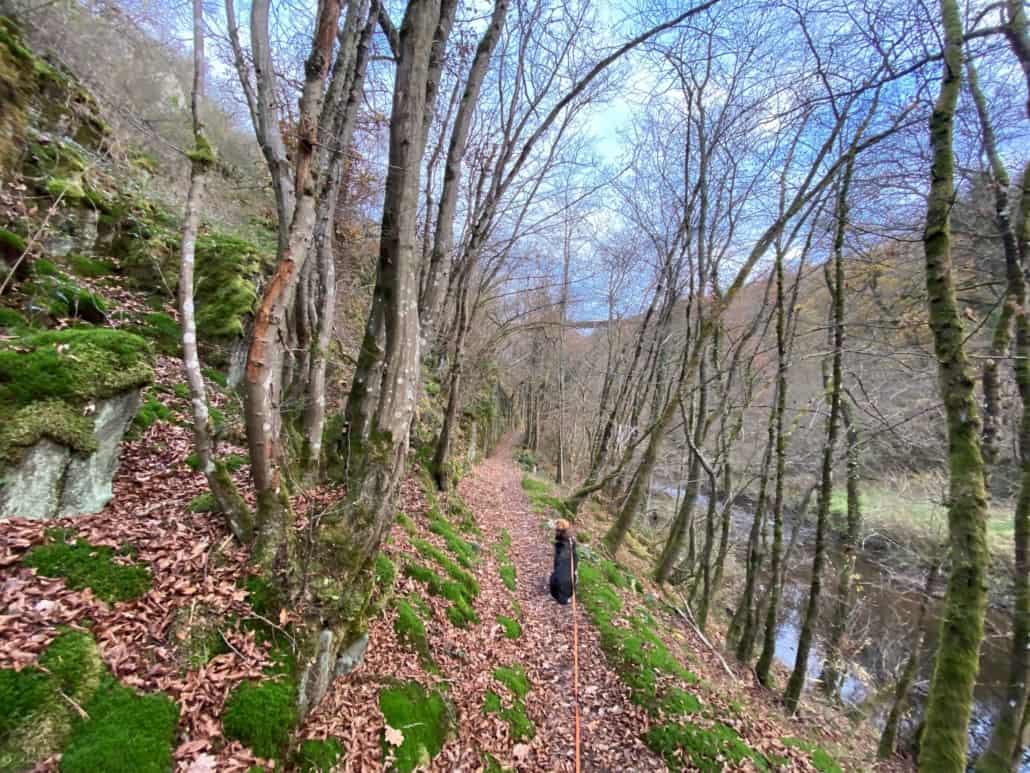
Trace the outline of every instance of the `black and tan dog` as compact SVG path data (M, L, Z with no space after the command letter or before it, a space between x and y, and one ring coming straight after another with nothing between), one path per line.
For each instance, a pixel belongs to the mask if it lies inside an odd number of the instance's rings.
M573 595L576 579L575 567L578 563L578 559L575 542L569 533L569 522L560 518L556 523L554 550L554 565L549 581L550 594L561 604L568 604Z

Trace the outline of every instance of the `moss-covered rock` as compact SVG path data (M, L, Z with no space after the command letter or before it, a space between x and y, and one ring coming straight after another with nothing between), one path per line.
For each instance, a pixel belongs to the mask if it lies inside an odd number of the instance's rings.
M454 725L453 709L441 693L427 689L417 682L411 681L380 690L379 705L387 726L393 733L384 733L382 741L384 756L389 767L402 773L409 773L420 766L428 767L435 756L439 753ZM390 743L397 740L394 733L400 733L400 744Z
M196 248L196 280L195 291L197 308L196 317L198 333L204 340L221 342L242 336L259 297L258 289L263 276L270 268L274 257L253 243L231 235L212 233L198 237Z
M151 587L151 574L145 566L124 562L124 551L119 562L114 561L117 554L112 548L105 546L95 546L60 530L52 530L50 534L50 542L34 547L25 554L21 562L45 576L63 578L70 589L78 590L90 588L96 597L111 603L136 598L145 593Z

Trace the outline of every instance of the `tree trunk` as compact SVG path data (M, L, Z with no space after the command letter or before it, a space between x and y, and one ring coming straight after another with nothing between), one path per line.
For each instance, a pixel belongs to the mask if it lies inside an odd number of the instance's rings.
M796 711L806 681L808 660L818 618L823 566L825 559L825 534L832 493L833 457L837 442L843 378L844 312L845 281L843 247L847 221L846 211L851 178L856 152L853 144L846 161L838 193L834 256L832 351L831 377L823 380L828 392L829 413L822 456L819 497L817 503L816 533L809 594L799 637L797 656L784 696L785 703L790 713Z
M364 634L372 592L374 559L392 522L394 499L403 470L419 377L418 265L415 245L417 201L424 144L422 137L430 53L441 14L440 0L410 0L399 35L399 58L396 71L376 287L347 409L347 432L345 440L347 491L345 498L322 514L308 560L307 574L320 580L306 586L301 655L299 659L301 709L315 706L327 689L339 650Z
M881 759L892 757L896 750L898 727L908 708L908 696L917 675L920 655L925 639L925 623L933 586L940 564L935 560L927 574L924 591L916 618L913 622L915 634L910 649L910 654L896 687L894 701L885 723L878 746L877 756Z
M938 363L940 390L948 422L949 479L948 521L951 571L945 597L937 655L929 693L919 761L920 771L961 773L966 765L967 731L978 665L986 602L986 517L987 501L980 444L980 424L973 379L965 351L964 332L955 299L950 242L950 213L954 198L954 160L952 146L954 116L961 87L963 30L957 0L940 0L945 39L944 74L929 126L933 161L924 240L929 317Z
M786 408L788 358L787 358L785 293L784 288L783 250L777 248L775 265L776 285L776 317L777 373L775 412L775 476L773 506L773 536L768 594L769 598L765 623L762 651L755 670L758 681L767 688L772 686L770 677L772 661L775 654L776 633L782 587L780 577L783 541L782 533L783 529L784 481L786 469L786 439L784 429L784 419Z
M1012 769L1012 760L1019 756L1022 717L1028 696L1027 679L1030 668L1030 515L1030 359L1030 323L1027 318L1024 270L1026 255L1021 253L1020 243L1011 221L1008 192L1010 185L1009 175L998 150L986 100L979 85L973 61L967 62L970 90L973 95L982 129L984 148L990 162L995 192L995 217L1002 237L1006 268L1006 296L992 345L991 359L985 364L983 374L985 411L984 434L984 460L987 467L995 460L999 426L989 433L987 428L1000 424L996 361L1008 355L1011 320L1015 318L1016 346L1013 368L1023 408L1018 440L1021 472L1020 491L1014 514L1014 594L1013 625L1006 696L997 716L988 747L976 764L976 773L1001 773ZM1022 207L1026 208L1030 192L1024 187ZM1030 233L1030 223L1023 221L1024 233Z
M203 97L203 76L205 64L202 0L193 0L193 52L194 66L191 104L194 138L194 148L191 154L190 182L187 197L181 242L178 296L182 338L184 371L190 391L194 442L200 465L220 511L226 518L231 531L238 540L245 544L251 539L254 526L252 513L238 492L228 471L215 457L214 433L208 410L206 390L198 354L194 299L195 247L207 176L214 159L214 152L205 135L200 113L200 104Z

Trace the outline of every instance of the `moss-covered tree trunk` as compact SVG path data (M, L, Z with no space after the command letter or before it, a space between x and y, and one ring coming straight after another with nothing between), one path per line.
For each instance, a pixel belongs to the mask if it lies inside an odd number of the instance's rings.
M1002 239L1006 270L1006 298L993 336L991 357L984 367L983 378L985 401L984 452L987 468L996 459L999 436L1000 410L997 370L998 361L1008 354L1011 323L1015 321L1015 350L1012 365L1022 405L1022 415L1018 437L1020 460L1020 490L1014 514L1014 580L1012 637L1005 700L999 711L987 749L977 762L977 773L999 773L1012 770L1012 760L1019 755L1022 717L1028 696L1027 680L1030 669L1030 515L1030 322L1027 317L1024 271L1026 244L1030 235L1030 221L1022 220L1022 235L1017 235L1012 222L1009 198L1010 178L997 146L986 98L980 88L974 62L967 62L969 84L981 125L983 146L989 161L995 193L995 217ZM1024 187L1020 209L1029 207L1030 192Z
M919 761L919 770L937 773L962 772L966 764L967 732L978 666L986 602L986 518L987 500L980 443L980 424L974 381L964 347L965 334L955 297L951 251L950 213L954 198L954 159L952 147L954 117L961 87L963 30L957 0L941 0L940 5L945 36L944 71L940 90L929 124L932 157L931 180L923 239L930 324L938 366L940 391L947 419L949 474L948 518L950 573L943 609L938 648L929 693Z
M403 472L420 373L416 228L417 199L424 146L423 127L431 51L445 49L448 40L441 36L441 0L410 0L400 31L390 131L389 153L376 284L347 410L347 432L343 445L347 474L347 496L321 516L304 572L307 579L300 607L305 617L299 633L299 702L302 712L317 704L328 688L340 649L364 635L373 585L373 563L393 519L394 498Z

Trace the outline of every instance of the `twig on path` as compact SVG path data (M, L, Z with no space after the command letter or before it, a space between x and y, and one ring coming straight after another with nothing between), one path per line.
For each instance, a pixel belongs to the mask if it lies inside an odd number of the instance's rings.
M688 602L680 593L676 594L682 603L683 607L675 606L676 610L680 617L690 625L693 630L702 641L718 659L727 674L734 683L736 682L736 676L730 668L723 657L710 642L694 621L691 609Z

